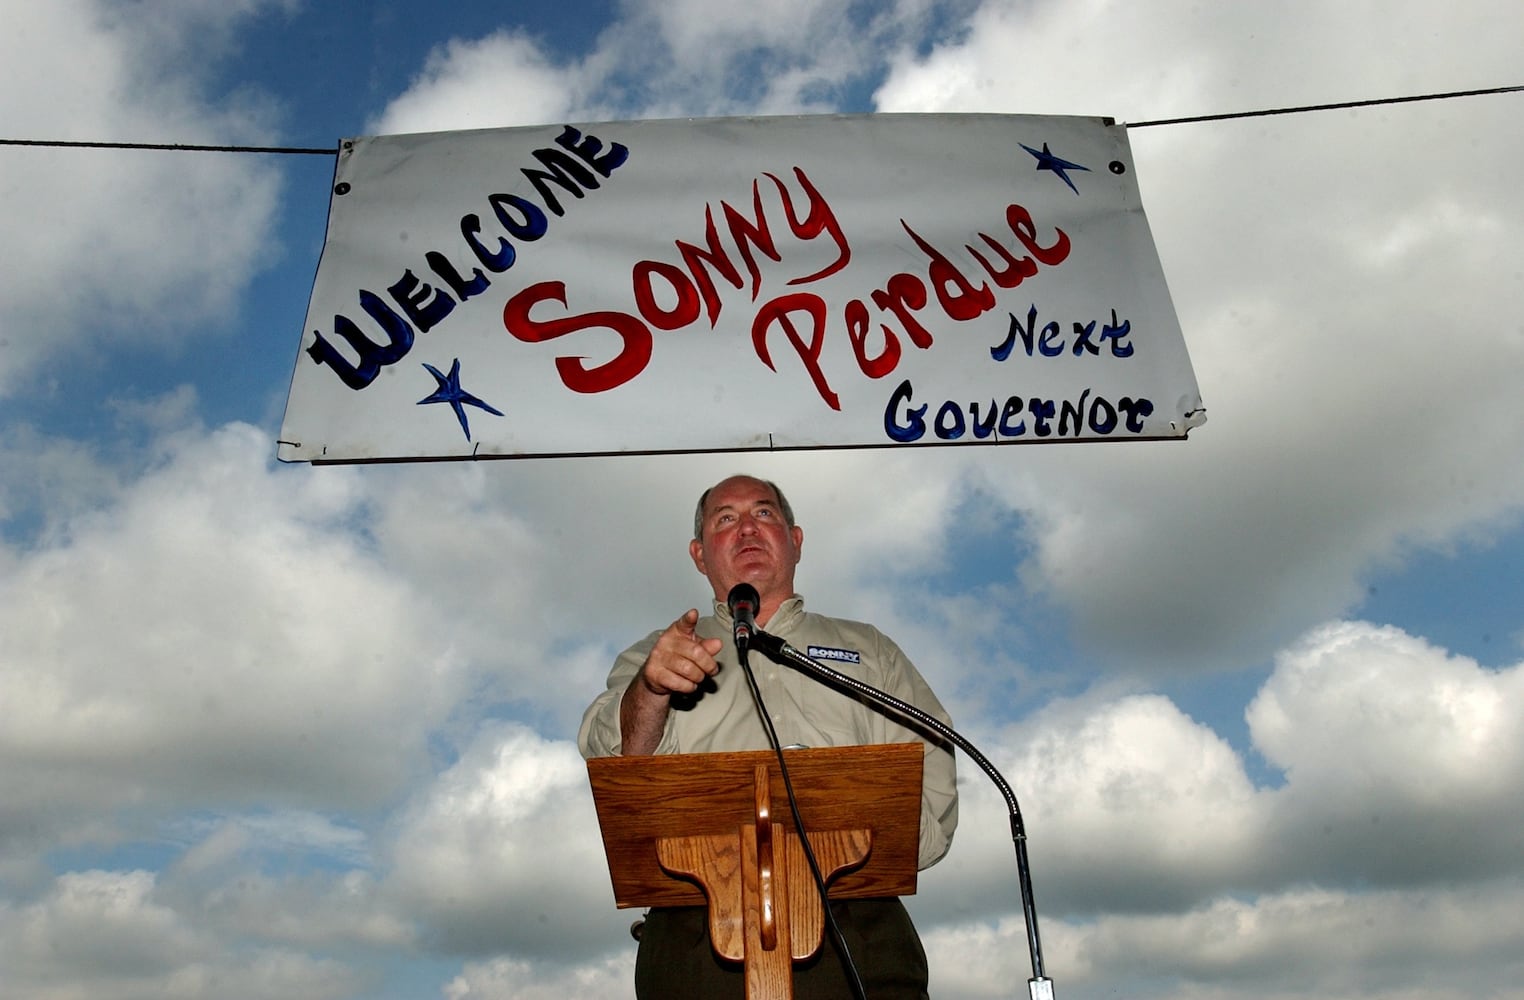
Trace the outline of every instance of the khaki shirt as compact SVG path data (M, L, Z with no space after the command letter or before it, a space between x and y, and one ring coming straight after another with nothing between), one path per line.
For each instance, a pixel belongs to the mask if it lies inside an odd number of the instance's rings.
M925 749L918 867L928 868L946 853L958 820L954 759L950 748L931 743L895 720L759 653L748 658L782 746L822 747L920 741ZM782 605L765 625L766 631L842 673L876 687L950 724L949 716L919 673L895 643L872 626L806 612L797 594ZM656 753L695 753L766 749L770 747L731 642L732 628L728 607L716 601L714 615L701 618L695 630L700 637L724 639L725 645L715 659L721 664L712 689L688 698L675 697ZM579 732L579 747L585 758L621 754L620 701L661 633L657 631L619 655L608 678L607 689L586 709Z

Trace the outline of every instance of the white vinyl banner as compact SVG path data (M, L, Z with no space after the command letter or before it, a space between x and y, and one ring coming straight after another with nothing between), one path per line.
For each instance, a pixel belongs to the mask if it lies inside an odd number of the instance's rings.
M1181 438L1205 416L1141 202L1125 127L1094 118L976 115L872 115L624 122L359 138L341 144L324 246L277 451L284 461L350 462L606 454Z

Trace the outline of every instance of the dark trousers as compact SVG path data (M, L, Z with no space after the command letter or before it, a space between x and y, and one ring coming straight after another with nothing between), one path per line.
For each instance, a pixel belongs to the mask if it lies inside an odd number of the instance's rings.
M634 975L637 1000L742 1000L745 992L743 965L718 959L708 941L706 908L701 907L653 908L644 920ZM925 953L909 916L899 898L837 901L830 903L869 1000L927 1000L928 971ZM794 964L794 997L798 1000L853 1000L854 993L828 929L816 957Z

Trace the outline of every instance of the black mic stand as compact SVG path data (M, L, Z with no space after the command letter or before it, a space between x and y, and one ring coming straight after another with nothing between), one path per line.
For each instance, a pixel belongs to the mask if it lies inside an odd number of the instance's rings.
M758 628L750 638L750 645L764 652L775 661L794 668L844 693L858 695L955 745L977 764L996 785L1006 801L1017 860L1018 878L1033 976L1029 980L1030 1000L1054 1000L1053 981L1045 976L1029 865L1025 831L1018 803L1010 785L985 756L964 737L945 723L920 709L870 685L833 669L802 653L785 641Z

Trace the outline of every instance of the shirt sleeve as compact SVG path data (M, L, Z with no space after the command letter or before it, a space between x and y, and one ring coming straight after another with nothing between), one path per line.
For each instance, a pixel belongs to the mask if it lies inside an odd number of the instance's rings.
M920 741L924 747L918 867L924 870L939 861L949 849L958 821L958 799L955 762L952 747L885 718L884 740L893 742ZM880 634L884 690L950 726L950 716L919 672L893 641Z
M639 672L660 634L654 632L619 655L608 676L606 688L584 712L578 736L578 747L584 758L622 755L622 733L620 723L621 702L625 691ZM678 751L670 720L654 753L673 753Z
M954 758L950 749L927 743L923 777L921 829L920 833L918 867L924 870L939 861L949 849L958 822L958 803Z

